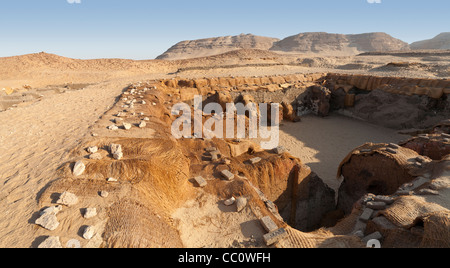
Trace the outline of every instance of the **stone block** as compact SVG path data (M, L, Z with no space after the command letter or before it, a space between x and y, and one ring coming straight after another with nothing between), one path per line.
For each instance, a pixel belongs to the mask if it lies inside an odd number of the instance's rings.
M270 216L265 216L267 217L264 217L260 220L263 227L268 233L275 231L279 228L278 227L275 222L274 222Z
M209 147L205 149L206 152L210 152L217 151L217 148L215 147Z
M388 146L389 148L394 149L394 150L399 149L399 145L392 143L391 142Z
M397 154L397 151L391 148L387 148L384 150L392 154Z
M207 183L205 179L201 176L198 176L194 178L194 179L198 186L203 188L204 187L208 184Z
M382 202L368 202L366 205L368 208L376 210L382 210L386 209L386 203Z
M274 152L277 154L282 154L288 151L287 150L285 147L281 146L280 146L276 148L275 147Z
M94 226L87 226L84 230L83 234L83 238L87 240L89 240L93 238L95 234L96 231Z
M366 208L361 215L359 219L364 222L366 222L372 217L374 210L370 208Z
M390 205L394 203L395 199L392 197L388 196L376 195L378 196L374 196L373 199L376 202L383 202L387 204L388 205Z
M255 164L260 162L262 159L260 157L256 157L251 159L248 161L252 164Z
M228 170L223 170L221 173L221 174L223 177L224 178L229 181L233 180L235 177L235 175Z
M272 245L276 243L287 236L288 235L285 229L283 228L281 228L277 230L269 233L263 236L264 241L268 247L269 246Z

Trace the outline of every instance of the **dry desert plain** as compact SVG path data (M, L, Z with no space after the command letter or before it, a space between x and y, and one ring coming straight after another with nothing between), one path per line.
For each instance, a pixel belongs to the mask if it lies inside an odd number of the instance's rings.
M405 246L449 246L449 161L425 156L415 167L410 160L420 159L420 152L401 147L388 154L385 150L391 142L397 144L420 134L446 148L450 147L445 130L434 133L432 127L449 118L450 51L415 51L338 56L282 53L253 49L244 49L213 56L181 60L134 60L112 59L78 60L45 53L0 58L0 129L0 204L2 211L0 222L0 247L79 246L89 247L366 247L367 237L374 234L386 247ZM332 109L326 117L310 112L293 121L286 118L281 123L279 144L287 150L279 153L261 149L251 140L186 139L174 140L168 130L174 118L170 113L171 105L181 101L190 102L194 93L221 101L221 94L238 98L249 94L256 102L283 102L283 96L294 94L288 101L296 109L307 102L308 92L313 87L331 87ZM352 106L333 107L334 91L341 91L340 100L356 90L356 99ZM41 212L46 208L59 207L64 192L75 194L78 202L63 205L60 212ZM354 83L367 83L370 77L380 77L392 82L364 89ZM352 175L359 166L359 173L386 169L383 177L371 178ZM370 208L381 195L393 199L384 203L392 207ZM121 144L122 156L114 158L110 144ZM265 235L282 228L281 236L271 243ZM235 175L232 181L223 180L222 170L229 170ZM390 179L392 164L405 173ZM415 84L407 95L393 88ZM219 159L213 160L207 152L212 146L218 151ZM81 174L76 177L74 164L80 160L83 166ZM208 185L201 188L193 178L202 176ZM276 228L270 229L260 219L267 218ZM436 97L434 91L441 83L447 82ZM97 147L98 154L86 152L88 147ZM223 202L235 200L239 205L226 206ZM95 208L94 217L87 216L88 208ZM374 163L366 167L362 155ZM444 237L436 237L435 230L443 231ZM427 184L413 185L417 180L426 180ZM131 129L123 129L123 122L130 123ZM397 194L410 186L408 194ZM259 162L247 163L259 156ZM314 100L322 102L320 93ZM107 129L115 123L117 130ZM435 192L427 196L425 189ZM352 151L355 158L347 159ZM85 233L92 226L92 234Z

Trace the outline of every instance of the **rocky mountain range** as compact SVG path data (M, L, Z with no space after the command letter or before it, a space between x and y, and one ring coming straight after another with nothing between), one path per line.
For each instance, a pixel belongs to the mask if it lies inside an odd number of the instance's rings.
M273 43L280 40L276 38L265 37L249 34L242 34L237 36L229 36L210 38L179 42L173 46L163 54L157 57L157 59L168 59L172 60L202 57L220 54L240 49L252 49L269 50L273 45Z
M215 55L241 49L251 49L268 50L279 53L299 53L304 54L339 55L355 55L360 53L369 52L404 51L414 49L450 49L450 33L443 33L432 39L416 42L410 45L403 41L381 32L357 34L337 34L321 32L312 32L308 33L302 33L288 37L282 40L275 38L258 36L251 34L243 34L235 36L227 36L185 41L177 43L156 59L173 60L195 58Z
M410 49L408 44L385 33L370 33L353 35L335 34L320 32L316 32L314 33L303 33L288 37L280 41L275 43L271 50L285 52L310 53L333 54L339 53L348 54L357 54L363 52L405 50Z
M447 33L442 33L431 39L427 40L420 41L413 43L410 45L411 49L450 49L450 32L445 32Z

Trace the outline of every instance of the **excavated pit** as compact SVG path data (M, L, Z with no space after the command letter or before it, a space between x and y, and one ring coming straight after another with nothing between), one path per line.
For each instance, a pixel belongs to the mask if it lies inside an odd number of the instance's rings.
M42 206L54 203L54 194L70 191L86 199L86 207L103 190L109 190L115 198L113 202L103 202L104 219L97 246L108 247L129 247L232 246L237 244L249 247L265 247L261 239L253 239L265 233L253 223L265 216L270 216L279 228L286 228L289 238L278 247L302 247L365 246L350 233L354 230L345 226L356 213L355 206L365 194L393 195L401 185L412 181L420 175L411 161L420 155L416 152L406 148L394 153L386 151L388 144L366 145L346 157L337 171L343 182L338 189L327 184L331 178L323 178L296 156L289 153L261 149L255 140L247 139L187 138L175 139L171 134L171 124L178 118L170 112L174 104L183 102L193 109L194 97L201 94L204 106L215 101L225 108L227 103L281 103L280 119L302 125L301 118L307 114L324 118L338 114L346 117L396 129L415 128L429 128L450 116L450 80L413 79L333 74L304 74L272 77L247 77L161 80L131 85L123 94L117 104L92 128L93 138L74 151L74 155L87 164L85 174L76 178L72 173L73 163L68 163L60 169L60 178L47 187L39 199ZM215 241L221 237L213 233L235 230L213 222L221 219L233 225L239 218L233 214L221 215L229 209L214 206L214 202L220 203L232 197L245 197L248 202L245 214L250 223L241 226L242 236L225 236L226 243ZM102 160L90 160L84 149L90 146L99 146ZM124 148L123 159L114 159L108 149L111 144L119 144ZM199 188L194 179L200 175L206 180L207 186ZM227 169L234 175L234 180L226 181L221 174ZM188 241L190 235L204 230L206 234L193 241ZM197 217L191 215L195 211L201 211L202 207L212 209ZM198 226L207 225L206 220L216 226L206 231ZM215 160L210 152L212 147L219 152ZM324 139L336 133L317 133ZM213 115L202 115L203 123ZM124 122L131 124L132 130L126 130ZM111 183L106 179L114 177L118 182ZM446 147L449 143L448 139L440 139ZM118 128L114 130L107 129L115 124ZM195 137L193 128L189 133Z

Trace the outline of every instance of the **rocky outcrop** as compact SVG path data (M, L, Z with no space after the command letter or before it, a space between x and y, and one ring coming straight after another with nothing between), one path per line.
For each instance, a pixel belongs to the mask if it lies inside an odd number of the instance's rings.
M442 33L431 39L427 40L420 41L413 43L410 45L411 49L417 50L420 49L437 49L435 50L444 49L450 49L450 32L445 32L447 33Z
M274 42L279 41L279 39L267 37L258 36L250 34L243 34L236 36L229 36L210 38L196 40L184 41L178 43L161 55L156 58L158 59L171 60L201 57L215 55L239 49L258 49L267 50L271 48Z
M173 60L195 58L216 55L240 49L254 49L302 53L341 54L350 55L364 52L409 50L408 44L385 33L369 33L349 35L341 34L335 34L320 32L313 32L311 33L302 33L280 40L276 38L258 36L250 34L244 35L219 37L185 41L177 43L156 59L165 60Z
M430 158L434 160L441 160L446 156L450 154L450 142L449 135L443 134L445 135L437 134L433 134L429 135L421 135L417 137L414 137L404 142L400 143L401 146L408 148L415 151L419 154Z
M303 33L288 37L280 41L275 43L271 50L276 51L290 52L307 53L331 53L340 52L346 54L357 54L362 52L383 51L404 50L408 50L410 45L385 33L371 33L352 35L334 34L319 32L314 32L312 33Z

